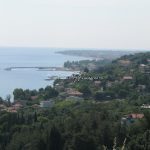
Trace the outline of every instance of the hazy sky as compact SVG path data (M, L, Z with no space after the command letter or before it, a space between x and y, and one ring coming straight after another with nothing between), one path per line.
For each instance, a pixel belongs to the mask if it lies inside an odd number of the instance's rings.
M26 46L28 47L33 46L40 47L49 47L92 48L112 48L119 49L117 48L130 49L150 49L150 0L0 0L0 46Z

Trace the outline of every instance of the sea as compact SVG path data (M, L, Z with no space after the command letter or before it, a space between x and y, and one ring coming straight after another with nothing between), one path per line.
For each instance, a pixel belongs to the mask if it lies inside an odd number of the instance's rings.
M6 68L13 67L63 67L64 62L67 61L75 61L84 60L88 58L71 56L63 55L56 52L60 51L64 51L66 49L48 48L8 48L4 47L6 48L0 48L0 96L4 99L8 96L6 95L11 95L11 99L13 99L13 93L14 89L18 88L34 90L32 89L40 89L38 88L49 86L47 85L53 86L53 84L54 80L44 80L49 76L56 76L63 77L63 78L71 75L77 72L69 71L39 71L38 69L34 68L22 68L14 69L10 71L6 70Z

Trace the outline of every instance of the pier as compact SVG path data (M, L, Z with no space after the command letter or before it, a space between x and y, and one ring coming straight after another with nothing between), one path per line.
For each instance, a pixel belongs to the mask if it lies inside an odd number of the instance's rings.
M10 71L17 69L37 69L37 71L74 71L74 70L62 67L10 67L6 68L3 70Z

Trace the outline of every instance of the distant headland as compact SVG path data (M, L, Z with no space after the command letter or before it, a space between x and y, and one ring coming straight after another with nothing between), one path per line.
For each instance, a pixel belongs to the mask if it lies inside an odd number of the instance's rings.
M127 55L136 53L136 51L128 50L127 51L123 50L67 50L63 51L59 51L55 53L57 53L67 55L73 56L84 57L95 59L107 59L112 60L120 57L124 55Z

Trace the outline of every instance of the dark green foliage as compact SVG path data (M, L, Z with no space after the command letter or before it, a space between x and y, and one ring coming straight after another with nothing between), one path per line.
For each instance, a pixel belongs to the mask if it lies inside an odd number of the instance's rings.
M47 143L48 143L47 146L48 147L47 150L62 150L63 149L62 146L62 140L61 135L57 128L54 126L51 128L50 135L48 136Z
M100 75L101 79L85 80L84 79L70 84L70 80L57 80L55 83L61 82L63 86L76 89L83 93L83 97L87 100L80 101L76 101L60 99L56 99L56 103L53 108L43 109L34 109L30 107L26 107L26 109L22 109L16 113L11 113L0 111L0 150L103 150L105 145L109 150L113 149L115 138L117 149L121 149L125 140L125 150L150 150L150 109L144 110L140 107L143 103L150 104L150 78L149 74L141 72L139 69L139 64L143 63L148 65L147 59L150 58L150 53L140 54L124 56L117 60L107 66L99 66L99 61L92 61L92 62L98 66L94 71L85 71L87 72L82 74L82 77L90 77L94 78ZM47 100L51 98L57 97L59 93L53 88L48 86L48 87L39 89L38 91L34 90L29 90L15 89L14 94L15 100L27 100L29 104L32 101L30 96L37 96L38 98L37 104L41 100ZM130 122L122 123L122 118L131 114L132 113L140 113L144 114L144 118L138 119L132 119ZM91 61L82 61L84 62L74 62L72 63L68 62L64 65L69 66L76 65L85 68L85 63L91 63ZM118 62L123 59L132 61L132 65L128 66L121 66ZM123 80L123 76L130 75L134 78L128 81ZM4 102L0 97L0 103L8 106L9 102ZM102 81L96 86L94 81Z
M102 101L111 100L115 98L115 94L112 92L106 91L108 92L96 92L94 96L95 100L100 101Z
M102 66L103 66L110 63L112 61L108 59L103 59L105 60L87 60L75 61L71 61L73 62L68 61L64 63L64 67L69 68L76 70L80 70L85 72L88 73L90 69L91 71L96 69L97 67Z
M86 68L84 68L84 72L87 73L89 72L89 70L86 66Z
M34 96L39 96L37 97L42 98L46 100L50 98L56 97L58 96L58 92L53 88L51 86L47 86L44 90L43 88L39 89L39 91L34 90L30 90L26 89L28 90L19 89L15 89L13 93L14 95L14 99L17 100L24 100L31 101L31 97Z
M87 97L91 95L91 91L88 85L82 85L79 87L79 91L84 94L85 97Z
M57 97L58 96L58 92L54 89L52 87L48 86L49 87L46 87L43 93L43 98L46 100L50 98Z
M107 146L107 147L112 150L114 138L117 137L117 146L121 147L124 140L127 138L126 146L129 150L140 149L144 147L149 150L150 139L148 127L149 127L149 112L145 111L145 118L140 121L137 120L136 122L129 126L123 126L120 124L120 120L123 114L134 109L138 110L134 105L132 106L125 102L118 102L120 101L105 103L98 103L94 104L88 101L86 101L81 103L63 106L59 104L52 109L35 112L29 109L22 112L14 113L1 113L0 120L0 144L3 150L18 150L22 149L37 150L66 150L70 149L75 150L93 150L102 149L103 145ZM64 108L66 109L64 112Z

